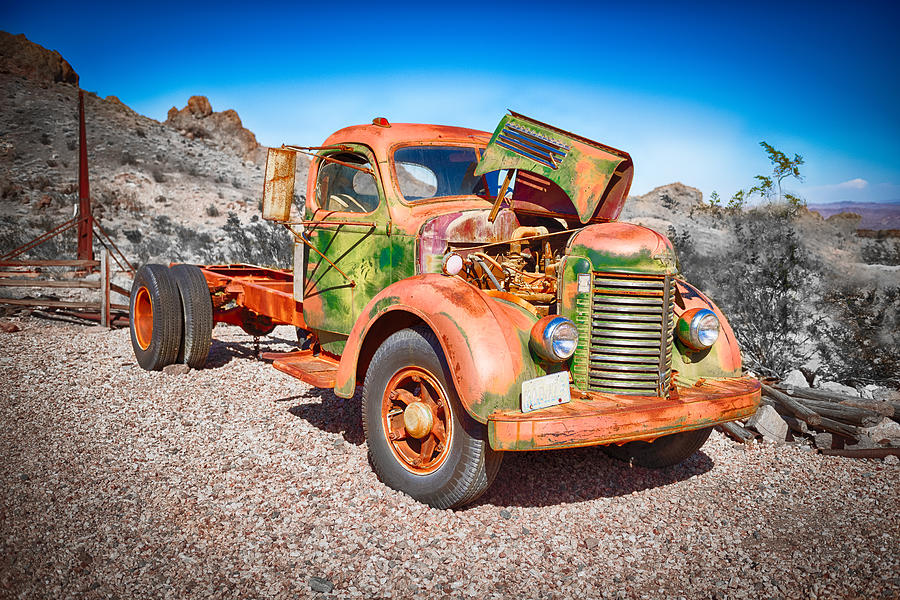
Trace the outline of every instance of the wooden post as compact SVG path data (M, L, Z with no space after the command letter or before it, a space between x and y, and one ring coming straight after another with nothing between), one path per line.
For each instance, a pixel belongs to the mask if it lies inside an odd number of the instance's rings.
M101 253L100 268L100 304L101 308L100 323L103 327L109 328L111 323L110 314L110 272L109 251L104 247Z

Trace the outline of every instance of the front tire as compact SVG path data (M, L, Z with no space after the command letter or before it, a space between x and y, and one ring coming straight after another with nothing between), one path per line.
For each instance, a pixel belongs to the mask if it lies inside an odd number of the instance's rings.
M135 275L130 298L130 332L133 349L139 365L146 370L158 370L175 362L177 358L182 338L182 310L181 301L176 282L168 268L158 264L149 264L141 267Z
M486 429L465 412L455 391L447 364L435 335L428 328L412 328L394 333L379 347L372 359L364 383L362 406L362 419L372 466L380 480L390 487L437 508L457 507L475 500L489 487L499 468L502 454L491 449L486 439Z
M707 440L712 430L711 427L663 436L651 442L637 441L627 443L620 446L610 445L601 447L607 454L614 458L649 468L663 468L679 464L697 452Z

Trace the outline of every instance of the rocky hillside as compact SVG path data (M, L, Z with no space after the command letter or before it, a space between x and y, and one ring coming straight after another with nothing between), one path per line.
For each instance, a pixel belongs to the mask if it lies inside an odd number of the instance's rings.
M206 97L192 96L184 109L172 108L165 123L135 113L113 95L103 98L85 91L85 107L93 213L127 255L138 263L154 260L216 261L249 260L277 263L269 235L282 235L258 219L266 152L232 109L216 113ZM0 104L0 250L5 251L70 218L77 204L78 160L78 76L60 56L20 37L6 34L0 38L3 53L0 70L3 100ZM61 239L36 250L36 257L48 257L71 253L72 239ZM304 193L307 161L298 160L298 193ZM249 245L255 254L241 257Z

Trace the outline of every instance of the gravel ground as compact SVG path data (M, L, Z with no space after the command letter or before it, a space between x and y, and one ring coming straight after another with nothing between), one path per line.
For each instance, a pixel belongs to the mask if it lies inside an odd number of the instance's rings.
M143 372L134 361L127 332L23 320L20 333L0 333L0 456L0 596L12 598L180 598L413 597L476 598L900 598L900 466L820 455L788 446L738 446L715 432L700 452L677 468L654 472L612 461L597 449L507 454L496 483L475 505L456 511L433 510L381 485L369 467L359 419L359 398L348 401L309 387L253 359L251 339L234 327L218 327L208 369L181 375ZM289 330L280 328L262 344L264 350L288 349Z

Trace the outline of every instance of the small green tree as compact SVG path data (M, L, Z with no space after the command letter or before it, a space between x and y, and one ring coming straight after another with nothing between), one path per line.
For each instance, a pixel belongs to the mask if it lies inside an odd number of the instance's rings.
M764 141L759 143L764 149L773 167L772 176L755 175L757 182L749 191L748 195L758 195L771 201L773 195L778 202L787 201L790 205L797 206L803 205L803 199L783 191L783 181L789 177L801 182L805 179L800 172L800 167L806 163L801 155L795 153L793 158L789 158L786 154Z

